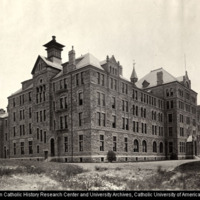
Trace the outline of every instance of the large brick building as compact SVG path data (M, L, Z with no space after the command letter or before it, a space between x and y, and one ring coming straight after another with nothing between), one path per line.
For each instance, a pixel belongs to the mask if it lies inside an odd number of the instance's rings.
M77 58L75 56L75 51L73 48L69 53L69 62L62 63L61 55L64 45L57 42L55 37L53 36L52 40L45 45L47 52L47 57L38 56L32 71L32 79L24 81L20 90L8 97L8 130L4 131L3 136L7 132L7 140L4 140L3 149L0 156L15 159L35 159L39 160L50 159L67 162L105 162L108 150L116 151L117 161L129 161L160 160L176 158L181 159L193 156L199 154L198 129L199 119L197 109L197 93L191 89L191 83L188 77L187 73L183 76L177 78L172 76L162 68L152 71L148 74L138 81L134 65L131 76L130 81L123 77L123 69L119 62L117 62L114 56L108 57L104 61L100 61L89 53Z

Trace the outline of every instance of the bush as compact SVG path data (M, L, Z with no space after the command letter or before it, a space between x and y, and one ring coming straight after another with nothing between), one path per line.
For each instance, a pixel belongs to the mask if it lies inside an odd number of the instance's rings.
M106 171L108 168L107 167L95 166L95 170L98 171Z
M173 153L170 155L170 159L173 160L177 160L178 159L177 154Z
M110 162L116 161L116 154L112 151L108 151L107 156L107 160Z

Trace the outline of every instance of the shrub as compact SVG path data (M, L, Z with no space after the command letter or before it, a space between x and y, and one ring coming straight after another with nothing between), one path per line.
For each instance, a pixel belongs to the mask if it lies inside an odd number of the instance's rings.
M177 154L173 153L172 153L170 157L171 160L177 160L178 158L177 159Z
M107 160L110 162L116 161L116 154L112 151L108 151L107 156Z
M98 171L105 171L109 168L105 167L95 166L95 170Z

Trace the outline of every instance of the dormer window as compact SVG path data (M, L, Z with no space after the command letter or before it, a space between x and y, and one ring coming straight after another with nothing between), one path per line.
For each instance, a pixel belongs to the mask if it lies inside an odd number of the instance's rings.
M145 80L144 80L142 84L143 88L144 88L148 87L150 83Z

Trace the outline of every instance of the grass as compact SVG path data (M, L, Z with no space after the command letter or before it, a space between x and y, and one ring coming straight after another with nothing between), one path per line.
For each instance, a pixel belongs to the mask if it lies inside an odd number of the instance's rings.
M101 163L97 165L93 164L94 169L86 170L82 166L89 166L82 163L81 165L49 162L26 161L13 161L7 160L0 163L0 188L2 188L3 180L10 180L12 184L12 175L20 175L20 177L33 175L33 183L35 182L34 177L38 177L37 181L46 177L48 177L48 181L53 180L52 184L41 182L37 182L38 188L41 190L58 190L58 188L62 190L193 190L200 190L200 162L192 162L181 165L170 171L163 167L159 166L157 168L149 165L136 165L131 165L131 163L125 164L113 164L105 163L101 165Z

